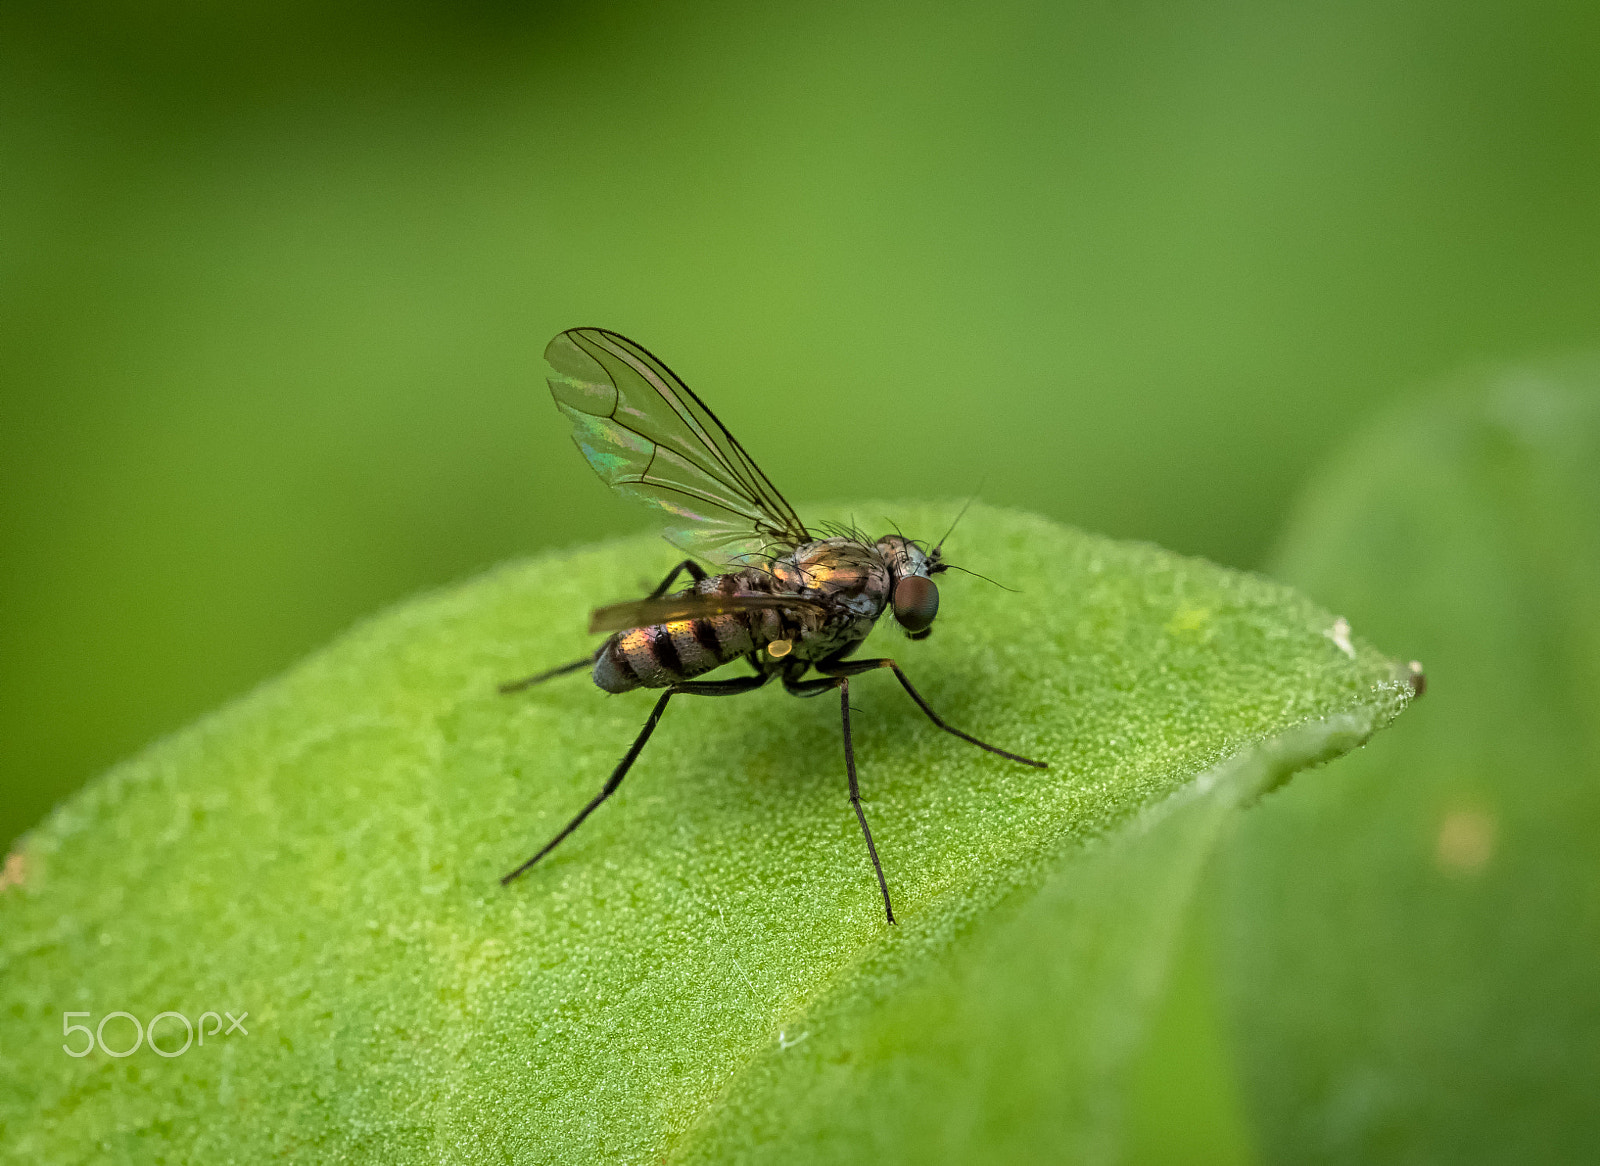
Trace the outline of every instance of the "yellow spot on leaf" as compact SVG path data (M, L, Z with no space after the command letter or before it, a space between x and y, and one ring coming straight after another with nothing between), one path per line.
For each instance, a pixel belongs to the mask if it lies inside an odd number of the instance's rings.
M1203 607L1184 606L1176 610L1166 625L1166 631L1173 635L1189 635L1200 634L1204 637L1209 637L1210 633L1209 625L1213 614L1211 608Z
M25 879L27 868L26 860L20 852L11 852L5 858L3 867L0 867L0 893L14 886L21 886Z
M1478 808L1456 807L1447 812L1440 825L1435 843L1435 861L1440 870L1449 875L1471 876L1481 873L1493 857L1496 845L1498 824L1494 816Z

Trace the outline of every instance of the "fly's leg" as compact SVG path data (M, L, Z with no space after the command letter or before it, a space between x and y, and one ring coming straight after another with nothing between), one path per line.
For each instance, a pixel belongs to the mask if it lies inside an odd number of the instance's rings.
M793 681L785 678L786 691L801 698L815 696L835 687L840 691L843 738L850 801L859 822L882 894L888 923L892 925L895 921L886 881L869 826L861 804L850 723L849 682L846 675L836 675L828 678L805 681Z
M847 676L840 676L835 681L840 690L843 737L850 800L861 828L881 891L885 906L887 921L891 926L895 922L887 884L861 804L854 756L850 721L849 684Z
M894 661L888 657L853 661L822 661L815 664L816 670L826 675L840 678L857 675L879 668L891 669L901 685L919 707L935 725L957 737L999 756L1038 768L1047 768L1049 763L1024 757L989 744L950 725L935 713Z
M708 575L697 563L690 559L686 559L673 568L661 583L650 594L647 598L658 598L665 594L680 573L687 571L696 584L705 579Z
M732 695L756 689L766 682L767 676L740 678L718 682L689 682L672 685L663 693L642 729L599 793L553 838L533 856L501 879L502 886L508 884L542 859L569 835L602 803L618 788L653 733L672 697L679 694L702 695Z
M813 697L832 690L838 687L838 680L833 678L796 681L785 678L784 685L787 692L792 695L803 698Z
M514 693L554 678L592 665L598 656L598 651L582 659L521 679L500 684L497 690L503 694ZM650 594L649 598L658 598L663 595L680 574L687 571L696 583L708 577L706 573L694 560L684 560L678 564Z
M533 856L501 879L502 886L508 884L539 861L569 835L602 803L616 790L652 734L674 692L670 687L658 701L644 726L619 764L598 794L553 838Z
M598 652L564 665L517 680L503 683L498 686L498 691L503 694L513 693L533 686L553 678L594 665Z

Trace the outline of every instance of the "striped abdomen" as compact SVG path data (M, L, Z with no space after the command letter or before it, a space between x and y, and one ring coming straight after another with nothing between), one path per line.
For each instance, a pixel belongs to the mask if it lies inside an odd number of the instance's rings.
M761 624L771 617L770 613L734 612L632 629L614 634L603 646L593 667L593 678L601 689L615 694L638 688L658 688L695 677L756 650L756 638L751 623ZM732 594L740 590L740 576L724 575L703 579L693 588L693 592Z

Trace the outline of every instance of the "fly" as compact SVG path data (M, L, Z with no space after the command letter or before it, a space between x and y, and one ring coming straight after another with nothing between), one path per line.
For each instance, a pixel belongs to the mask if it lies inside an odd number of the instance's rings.
M648 596L592 611L588 630L610 635L592 655L500 687L507 694L588 667L598 687L613 694L644 687L663 690L647 721L600 791L539 851L500 880L507 885L551 852L617 789L643 750L674 695L728 696L752 691L777 678L796 697L839 691L848 792L881 892L889 924L895 922L889 890L860 799L850 722L849 678L887 668L934 725L993 754L1041 769L1047 764L1001 749L951 726L935 713L892 658L849 659L886 610L914 641L929 637L940 601L933 577L952 568L942 560L942 540L931 548L897 533L870 542L854 534L814 534L710 409L668 367L642 346L606 329L580 328L559 333L545 350L555 404L572 423L574 441L601 479L623 494L665 511L672 517L665 536L674 546L726 569L711 575L693 557L682 560ZM694 678L742 657L753 667L754 675L718 681L699 681ZM683 573L691 580L686 589L669 590Z

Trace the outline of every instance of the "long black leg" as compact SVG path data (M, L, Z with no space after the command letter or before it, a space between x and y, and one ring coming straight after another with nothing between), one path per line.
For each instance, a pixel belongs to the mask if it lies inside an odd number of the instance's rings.
M834 688L840 689L844 747L850 800L860 824L883 896L888 922L894 924L894 918L886 881L870 830L861 805L853 748L848 697L848 679L844 676L834 676L829 678L798 681L784 677L785 690L798 697L812 697Z
M832 678L797 681L784 677L784 687L789 694L803 698L813 697L832 690L838 687L837 680Z
M887 921L892 925L895 921L886 881L870 830L861 805L854 755L850 721L849 686L847 677L841 676L829 682L839 687L841 698L841 709L844 749L848 780L849 798L859 822L880 887L885 906Z
M666 593L668 589L680 573L687 571L696 583L708 577L706 573L695 561L686 559L673 568L661 583L650 594L647 598L658 598Z
M763 687L771 678L771 674L759 674L754 676L734 678L722 681L692 681L680 682L672 686L671 691L675 693L712 696L735 695Z
M857 675L878 668L890 668L904 689L934 724L944 730L989 752L1038 768L1047 768L1049 763L1024 757L989 744L951 726L938 716L916 690L895 662L887 657L863 660L831 662L823 661L814 665L817 671L829 676L842 677Z
M583 658L561 666L517 680L503 683L498 686L498 691L503 694L507 694L522 690L558 676L573 672L592 665L596 656L592 654Z
M720 682L688 682L669 687L660 698L642 729L599 793L553 838L533 856L501 879L502 885L507 885L543 858L569 835L602 803L619 787L657 726L670 699L679 693L697 695L732 695L758 688L767 681L767 675L734 679Z

